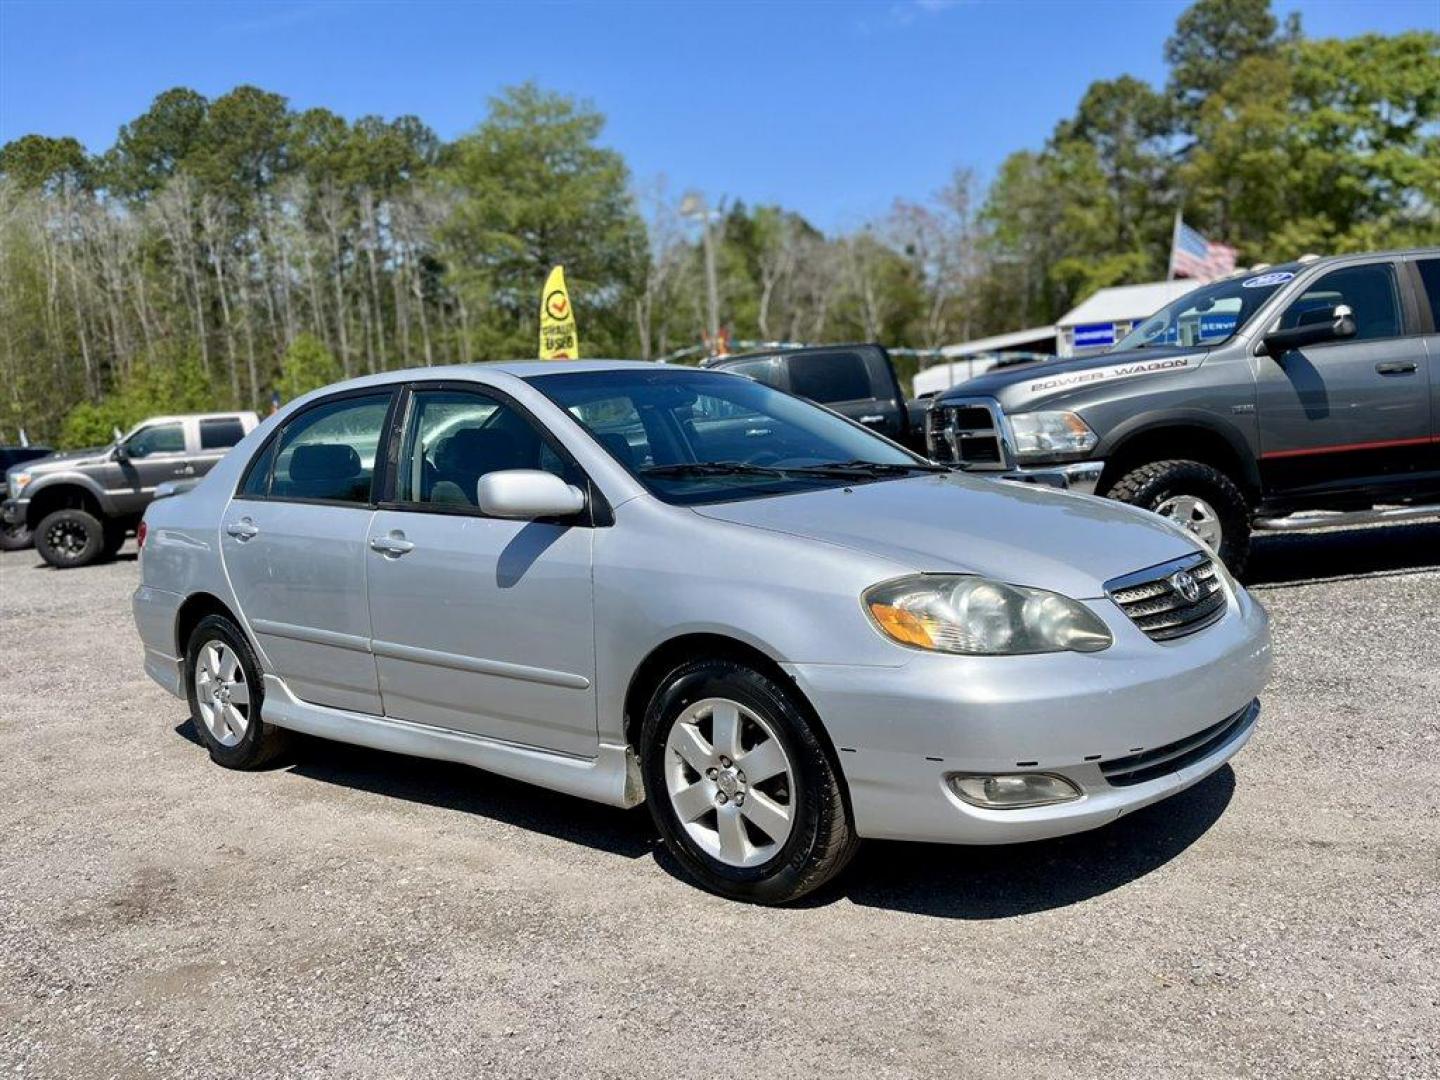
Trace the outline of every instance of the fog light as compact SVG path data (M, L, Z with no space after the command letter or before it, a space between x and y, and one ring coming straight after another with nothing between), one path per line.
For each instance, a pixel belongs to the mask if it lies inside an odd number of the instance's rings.
M1081 791L1076 785L1060 776L1035 773L992 775L954 775L949 778L950 786L962 800L974 806L992 809L1014 809L1046 805L1074 800L1081 796Z

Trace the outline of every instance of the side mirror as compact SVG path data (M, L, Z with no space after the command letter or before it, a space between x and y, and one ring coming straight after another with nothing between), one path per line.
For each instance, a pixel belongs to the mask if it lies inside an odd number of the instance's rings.
M1277 359L1291 350L1322 342L1347 339L1354 336L1357 330L1352 310L1347 304L1336 304L1327 316L1312 322L1304 322L1288 329L1272 331L1263 338L1263 351L1268 355Z
M480 477L477 483L477 503L482 512L493 517L523 520L551 517L563 517L577 514L585 508L585 495L581 490L551 473L540 470L517 469L491 472Z
M115 461L122 464L127 464L130 460L130 455L123 443L118 443L112 452L112 456Z

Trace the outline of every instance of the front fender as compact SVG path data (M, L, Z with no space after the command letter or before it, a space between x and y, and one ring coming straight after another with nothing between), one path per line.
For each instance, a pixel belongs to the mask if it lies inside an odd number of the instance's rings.
M77 470L40 476L24 489L23 500L26 505L26 526L33 530L38 527L41 514L54 494L62 488L74 488L82 491L96 502L104 515L113 515L115 511L114 503L107 491L92 478Z
M1242 478L1249 487L1259 491L1258 451L1237 426L1217 417L1212 411L1182 408L1167 408L1139 413L1119 423L1104 434L1091 456L1099 460L1110 460L1123 453L1125 446L1136 438L1164 430L1181 428L1200 429L1221 439L1228 446L1242 470Z

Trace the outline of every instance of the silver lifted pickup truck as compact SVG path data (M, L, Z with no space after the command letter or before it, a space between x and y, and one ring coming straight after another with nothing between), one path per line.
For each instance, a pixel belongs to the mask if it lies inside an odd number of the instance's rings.
M1440 248L1298 261L1245 273L1195 289L1161 309L1103 354L1065 362L1023 365L968 381L940 397L927 418L928 454L979 472L1102 494L1161 513L1192 530L1238 574L1246 561L1252 528L1291 528L1401 519L1440 512Z
M163 484L180 484L203 477L229 450L260 423L256 412L232 412L161 416L147 418L109 446L52 455L10 468L6 475L8 497L0 507L0 519L31 532L39 555L56 568L75 568L113 555L123 544Z

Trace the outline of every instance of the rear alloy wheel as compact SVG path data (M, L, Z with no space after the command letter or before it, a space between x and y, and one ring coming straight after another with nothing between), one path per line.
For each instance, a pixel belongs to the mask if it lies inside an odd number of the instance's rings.
M32 546L33 538L29 529L22 523L13 524L0 522L0 551L18 551Z
M95 516L83 510L75 509L62 509L46 516L40 523L35 533L34 541L39 554L52 566L62 569L80 567L96 561L103 554L105 537L103 525Z
M730 660L694 660L668 674L649 704L643 726L640 751L648 803L659 832L681 866L704 887L724 896L756 903L783 904L797 899L830 881L844 868L858 847L837 770L794 691L759 671Z
M186 653L186 678L192 723L215 763L231 769L255 769L269 762L286 747L285 732L262 719L263 684L256 659L238 627L227 617L215 614L202 619L191 634Z

